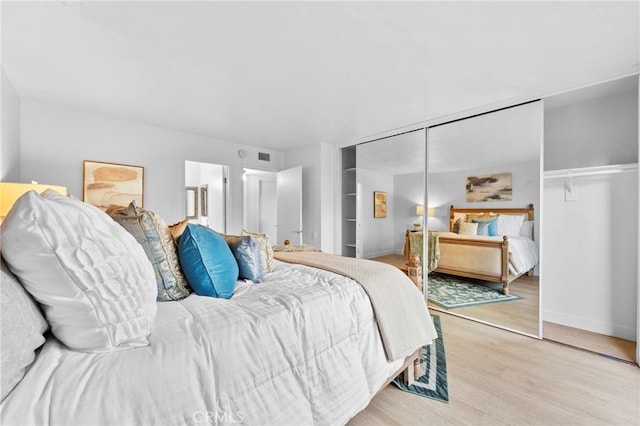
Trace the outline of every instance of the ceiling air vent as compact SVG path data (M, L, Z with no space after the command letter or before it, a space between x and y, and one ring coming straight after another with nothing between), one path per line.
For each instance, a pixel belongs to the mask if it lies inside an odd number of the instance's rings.
M258 159L261 160L266 161L270 161L270 154L268 153L259 152L258 155Z

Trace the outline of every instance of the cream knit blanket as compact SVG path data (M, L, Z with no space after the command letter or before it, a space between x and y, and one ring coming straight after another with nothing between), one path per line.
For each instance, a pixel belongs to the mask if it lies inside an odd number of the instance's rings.
M391 265L369 260L344 257L321 252L276 252L273 257L284 262L300 264L330 271L353 279L363 287L371 301L388 361L394 361L408 356L438 336L428 311L425 299L412 282L403 272Z

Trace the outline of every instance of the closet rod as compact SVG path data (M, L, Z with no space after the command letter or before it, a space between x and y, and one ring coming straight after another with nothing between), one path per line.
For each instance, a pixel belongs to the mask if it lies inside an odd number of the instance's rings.
M607 166L600 166L571 169L555 170L544 172L544 179L552 179L572 177L591 176L599 175L614 174L637 171L638 167L638 163L632 163L628 164L624 164Z

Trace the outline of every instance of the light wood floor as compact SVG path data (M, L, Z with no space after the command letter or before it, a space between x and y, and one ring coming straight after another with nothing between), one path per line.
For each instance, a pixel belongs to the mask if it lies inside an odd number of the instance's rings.
M440 316L444 339L448 372L449 404L424 398L400 390L390 384L376 396L368 407L349 422L350 426L439 424L474 425L585 425L589 424L640 425L640 367L544 340L539 340L442 313L434 313Z
M631 362L635 361L636 342L591 332L545 321L543 323L543 335L545 339L573 346L579 348L614 357L623 360Z
M520 300L503 303L489 304L457 309L448 311L430 302L427 304L432 311L440 311L462 316L501 326L513 330L536 336L540 336L539 323L539 284L538 277L531 277L523 276L510 284L510 293L520 296ZM569 327L544 321L542 334L545 339L606 355L630 362L635 362L636 342L616 338ZM392 254L372 259L398 266L404 265L404 255Z
M540 336L539 307L539 281L537 276L529 277L525 275L512 282L509 287L510 294L519 295L521 299L509 302L488 304L454 309L449 312L500 326L513 330L536 336ZM405 257L396 253L371 259L399 267L405 264ZM429 302L428 305L431 310L448 312L444 308ZM497 284L497 288L501 288L501 284Z

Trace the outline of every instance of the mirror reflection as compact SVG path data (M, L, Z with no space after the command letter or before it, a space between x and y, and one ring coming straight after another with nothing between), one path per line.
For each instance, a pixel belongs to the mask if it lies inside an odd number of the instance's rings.
M358 145L356 149L356 177L358 198L357 239L357 256L393 264L408 274L421 290L423 275L418 273L419 269L408 265L411 253L407 248L406 242L411 234L422 236L423 222L422 224L424 201L425 129L414 131ZM418 249L416 253L422 256L422 250Z
M426 228L430 237L428 262L430 271L428 278L430 308L492 324L512 330L536 336L540 335L539 259L540 223L539 212L535 210L540 204L542 117L541 102L534 102L428 128L427 138L428 154L427 199L429 214Z

